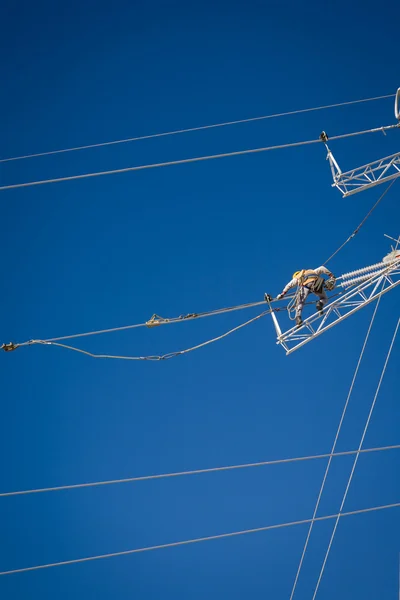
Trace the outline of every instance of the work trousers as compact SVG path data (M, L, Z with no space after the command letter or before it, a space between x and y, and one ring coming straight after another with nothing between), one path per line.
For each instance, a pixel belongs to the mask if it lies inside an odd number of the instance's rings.
M315 294L319 299L323 307L325 305L328 299L326 293L324 289L321 293L313 292L307 287L301 286L299 289L297 302L296 309L296 317L300 317L302 313L305 303L310 292Z

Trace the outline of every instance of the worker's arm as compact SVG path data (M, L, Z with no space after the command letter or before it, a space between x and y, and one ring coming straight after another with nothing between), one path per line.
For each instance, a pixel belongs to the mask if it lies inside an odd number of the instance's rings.
M325 274L332 278L336 278L335 277L332 272L331 272L324 266L320 266L314 270L317 275L324 274Z
M296 286L298 282L297 279L292 279L284 288L282 292L282 293L277 296L277 299L280 299L285 296L285 295L288 291L290 289Z

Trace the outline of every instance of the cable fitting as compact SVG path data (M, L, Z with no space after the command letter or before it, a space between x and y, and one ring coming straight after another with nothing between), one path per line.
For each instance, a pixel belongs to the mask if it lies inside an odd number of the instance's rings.
M1 347L4 351L9 352L14 350L18 348L18 345L16 345L11 342L7 344L3 344Z
M149 328L151 328L159 325L162 323L168 322L168 319L164 319L161 317L155 314L154 314L149 321L146 322L146 326Z
M320 138L322 142L326 143L328 140L328 136L325 131L322 131L320 135Z

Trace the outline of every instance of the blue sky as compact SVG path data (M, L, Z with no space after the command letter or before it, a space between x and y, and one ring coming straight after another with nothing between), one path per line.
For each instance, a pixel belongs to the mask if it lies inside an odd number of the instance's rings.
M261 300L265 290L277 295L296 269L319 266L355 228L383 190L379 187L345 200L333 189L323 146L315 146L3 192L0 229L3 245L1 342L24 341L145 321L154 313L170 316ZM398 35L392 4L383 2L379 20L373 3L348 4L236 2L169 3L101 2L11 3L3 8L2 75L0 155L8 157L393 93L400 86L395 45ZM210 347L164 363L102 362L50 347L32 347L1 355L1 491L112 479L329 452L373 308L369 307L288 358L276 345L271 319L263 320ZM313 462L89 489L0 499L2 518L1 571L228 532L311 517L326 463ZM144 598L288 598L308 528L298 527L0 578L1 598ZM92 150L1 164L1 185L316 138L323 129L332 135L393 123L393 99L349 107ZM322 599L397 598L400 512L394 510L349 518L340 523L318 595ZM82 340L82 346L92 351L134 355L157 354L188 347L221 333L257 314L256 310L164 328L137 330ZM338 451L357 448L398 315L398 291L383 297L338 445ZM329 265L338 274L379 261L390 248L383 234L397 235L400 212L397 183L359 234ZM350 510L400 501L399 456L396 451L360 457L345 508ZM399 345L397 341L365 441L367 447L399 443L398 377ZM344 170L398 151L398 131L330 144ZM311 598L334 523L316 524L295 596L299 600ZM320 514L337 513L353 461L348 457L334 460L320 508Z

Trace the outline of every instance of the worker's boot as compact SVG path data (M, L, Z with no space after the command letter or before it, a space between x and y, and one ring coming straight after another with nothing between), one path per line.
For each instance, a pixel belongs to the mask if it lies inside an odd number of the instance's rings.
M316 304L316 308L317 310L320 314L321 316L323 313L323 305L322 301L318 301Z
M296 324L297 328L301 327L301 326L303 322L302 318L300 317L302 316L297 316L296 319Z

